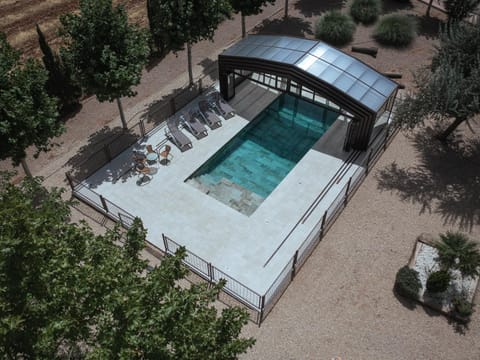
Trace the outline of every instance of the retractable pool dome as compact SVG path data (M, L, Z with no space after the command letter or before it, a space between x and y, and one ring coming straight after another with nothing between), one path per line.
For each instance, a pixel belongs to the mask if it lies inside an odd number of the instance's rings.
M291 87L304 87L334 103L351 116L345 141L345 148L352 148L364 151L368 146L375 122L386 110L391 111L399 85L361 61L320 41L284 36L256 35L250 35L232 46L219 55L219 72L220 90L223 97L228 100L235 96L236 76L247 77L249 73L269 74L281 77L283 86L279 90L292 93L297 96L299 92L291 91Z

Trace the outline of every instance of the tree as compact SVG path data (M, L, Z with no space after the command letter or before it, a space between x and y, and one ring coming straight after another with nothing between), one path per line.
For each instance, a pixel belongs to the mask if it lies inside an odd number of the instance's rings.
M48 80L46 86L47 92L52 96L57 97L60 101L59 107L61 113L65 114L79 104L79 100L82 94L81 87L76 83L72 77L71 70L64 63L57 54L54 53L48 44L43 33L37 23L36 27L40 48L43 54L42 59L45 67L48 72Z
M445 234L440 234L441 240L435 243L438 253L438 259L444 269L457 269L464 277L471 277L480 275L480 252L478 244L468 239L468 237L461 233L455 232L448 232Z
M256 15L262 12L262 7L268 3L272 4L275 3L275 0L230 0L233 9L235 13L241 13L242 37L244 38L246 35L245 16Z
M440 43L433 58L430 69L422 69L415 78L416 93L408 94L396 109L395 116L396 123L406 128L413 128L418 125L422 125L428 119L432 119L439 124L450 121L449 125L436 137L444 142L448 137L459 125L480 113L480 66L480 28L467 24L457 24L447 32L442 33Z
M52 145L51 138L58 136L64 131L62 124L58 122L57 99L48 95L45 89L48 75L45 69L35 59L28 59L24 62L20 62L20 54L7 42L5 34L0 33L0 160L10 158L13 165L17 166L21 163L27 175L32 176L25 161L26 149L33 145L37 150L34 156L38 156L41 151L48 151Z
M123 6L119 5L114 8L111 0L80 0L80 13L63 15L60 19L62 27L61 32L67 45L61 49L61 56L73 70L82 85L88 93L95 94L99 102L116 100L124 129L128 129L120 99L123 96L132 97L137 93L131 88L140 83L142 70L148 60L149 52L149 39L147 31L128 23L127 14Z
M70 224L70 202L61 200L61 190L54 189L50 192L43 188L38 178L29 179L16 186L10 184L7 176L0 179L0 245L2 250L0 254L0 306L2 317L0 324L0 351L7 358L38 359L72 358L113 359L235 359L237 355L246 351L254 343L253 339L238 338L242 327L247 321L247 312L235 307L227 308L219 314L212 305L222 284L210 288L204 284L183 288L177 284L187 273L181 261L186 252L183 248L174 256L164 258L159 266L148 272L146 261L141 259L139 253L144 247L146 232L138 218L124 237L117 228L102 235L94 235L86 224ZM124 240L124 246L118 246Z
M464 19L478 7L480 3L480 0L443 0L448 19L447 22L449 26L450 26Z
M168 48L175 52L183 48L186 43L187 51L189 80L189 84L193 86L193 75L191 49L192 45L202 40L212 40L215 32L218 26L225 18L230 16L231 8L228 0L211 0L207 1L199 0L150 0L150 28L153 33L154 39L160 33L163 39L167 39Z

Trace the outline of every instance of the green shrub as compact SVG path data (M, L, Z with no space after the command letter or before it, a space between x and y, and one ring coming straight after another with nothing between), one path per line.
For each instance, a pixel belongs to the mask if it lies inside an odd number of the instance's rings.
M377 19L381 11L382 5L381 0L354 0L350 8L350 14L355 21L365 24L370 24L374 23Z
M404 47L410 44L416 36L416 22L412 17L404 15L392 14L391 15L387 15L382 18L374 30L374 38L380 43L384 45L399 47Z
M344 45L352 40L355 29L355 24L351 18L351 17L338 11L329 11L320 18L316 24L315 30L315 34L317 38L333 45Z
M473 312L473 305L462 296L458 295L460 296L455 297L452 301L454 305L455 311L461 316L465 317L469 317Z
M416 300L419 298L419 291L422 287L421 283L419 279L419 275L417 271L408 267L409 266L403 266L397 273L395 283L395 289L397 293L408 298Z
M446 291L450 283L451 279L449 272L444 270L439 270L441 271L432 272L429 276L426 283L426 288L429 292L436 293L440 293Z
M471 240L464 234L457 232L448 232L445 234L440 234L441 240L435 243L438 253L438 260L444 269L455 269L461 271L462 276L469 277L479 276L480 272L480 250L477 243Z

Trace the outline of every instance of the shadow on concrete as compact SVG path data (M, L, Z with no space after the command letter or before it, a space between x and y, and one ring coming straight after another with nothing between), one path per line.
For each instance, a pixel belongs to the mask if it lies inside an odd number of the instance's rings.
M87 144L81 147L77 153L66 162L71 168L70 174L77 180L82 180L91 175L100 168L109 163L109 160L114 158L126 149L140 137L133 130L125 131L120 127L111 128L107 127L106 126L89 136ZM127 174L133 175L133 172L129 172L132 166L132 158L130 155L124 163L108 170L108 181L116 181ZM92 180L90 183L93 189L104 181L99 182Z
M285 35L297 37L305 37L305 35L313 35L310 22L300 18L296 17L289 17L286 19L267 19L263 20L261 24L257 25L252 31L257 34L272 35Z
M327 0L323 1L313 0L299 0L294 4L294 8L299 11L302 15L306 17L310 17L317 16L326 11L331 10L336 10L334 9L340 10L345 4L347 0Z
M471 232L472 228L480 224L480 139L464 140L460 138L455 139L446 144L439 142L435 137L434 129L428 128L412 136L412 141L419 155L419 164L413 167L403 168L394 162L377 172L376 176L379 189L397 192L402 200L421 205L420 213L436 213L441 215L445 225L456 226L461 230Z
M420 16L413 16L417 23L417 32L419 36L424 36L428 39L434 39L438 38L443 22L436 18L430 17L424 16L426 15Z

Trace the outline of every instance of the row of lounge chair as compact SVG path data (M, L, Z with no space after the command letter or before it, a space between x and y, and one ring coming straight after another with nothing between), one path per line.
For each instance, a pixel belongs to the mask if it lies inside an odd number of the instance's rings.
M167 138L175 144L182 152L192 148L192 144L189 138L180 130L180 126L182 126L198 139L200 139L208 135L207 129L204 124L208 125L211 130L217 129L222 125L220 116L227 120L234 116L235 112L232 107L223 100L218 92L207 95L207 99L199 101L198 108L191 109L189 112L183 111L178 115L170 117L167 121L168 132L166 128Z

